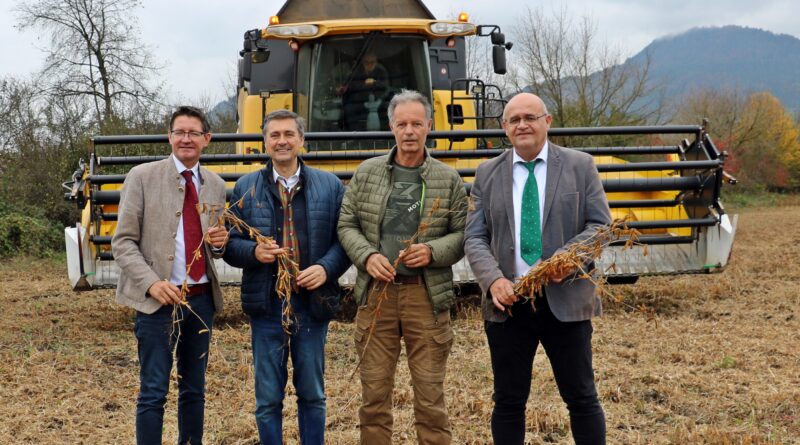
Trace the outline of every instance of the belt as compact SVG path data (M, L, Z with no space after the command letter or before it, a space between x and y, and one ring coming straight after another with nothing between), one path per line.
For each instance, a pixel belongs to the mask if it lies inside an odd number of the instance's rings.
M400 285L423 285L423 277L420 275L396 275L393 281L393 284Z
M191 297L211 292L211 286L209 282L199 284L189 285L186 295L187 297Z

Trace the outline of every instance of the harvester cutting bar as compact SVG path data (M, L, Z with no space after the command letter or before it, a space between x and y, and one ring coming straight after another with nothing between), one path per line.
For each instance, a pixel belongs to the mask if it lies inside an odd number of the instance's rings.
M697 169L702 170L719 168L722 164L721 160L711 160L707 161L660 162L649 162L618 164L597 164L598 171L602 173L609 172L620 172L637 171L690 170ZM119 184L125 181L125 175L91 175L87 178L91 184ZM247 173L219 173L220 177L226 181L235 181ZM459 174L463 177L471 177L475 175L476 169L458 169ZM352 176L352 171L333 172L341 179L350 179Z
M669 207L673 207L681 203L678 199L672 200L609 200L608 203L610 208L648 208Z
M673 220L634 221L627 223L628 228L640 230L649 229L682 228L680 227L707 227L716 225L719 221L716 217L711 216L704 218L687 219Z
M609 200L609 208L648 208L673 207L682 204L680 200L674 199L676 200ZM106 221L116 221L118 217L118 213L101 213L99 216L100 219Z
M654 146L652 147L577 147L573 149L597 156L647 155L658 154L679 154L682 150L677 146ZM333 151L304 153L300 156L307 161L345 161L363 160L388 153L387 149L370 151L358 150L356 151ZM481 150L429 150L432 157L442 159L475 159L495 157L507 149L483 149ZM210 154L201 156L201 162L208 164L214 164L248 162L265 162L269 156L265 154ZM168 156L120 156L116 157L104 156L96 158L97 165L135 165L164 159Z
M99 245L110 245L112 237L110 236L106 236L92 235L94 236L90 236L90 239L94 244Z
M723 163L719 160L709 160L705 161L693 161L671 162L641 162L637 163L633 162L621 164L598 164L597 166L599 173L612 172L647 171L678 170L685 170L696 169L700 170L715 169L721 167Z
M628 179L608 179L602 180L603 186L606 193L619 192L666 191L677 191L698 190L703 184L703 180L698 176L690 176L686 177L654 178Z
M659 191L676 191L695 190L700 188L703 184L702 178L696 176L688 177L658 178L632 179L614 179L602 180L603 186L606 192ZM118 204L120 197L120 191L109 191L99 190L92 193L91 200L93 204ZM352 172L335 172L336 176L342 179L348 179L352 177ZM458 171L463 174L468 170L473 176L475 169L463 169ZM226 190L226 196L229 201L232 194L232 189ZM469 192L471 183L464 184ZM652 206L636 205L636 207L650 207ZM232 175L241 175L237 174L229 174Z
M695 237L691 236L640 236L637 241L638 244L655 245L693 244L697 241ZM611 246L618 246L625 245L629 238L621 238L610 243Z
M636 243L641 244L645 244L650 246L679 244L691 244L698 240L691 236L640 236ZM92 238L92 242L97 245L111 245L111 236L96 236ZM114 261L114 255L110 252L98 252L98 258L104 261ZM611 242L611 246L619 246L624 245L627 241L627 237ZM629 228L632 224L628 224Z
M702 132L702 126L692 125L669 125L665 126L636 126L602 127L551 128L547 133L551 136L583 136L606 135L659 134L695 134L699 137ZM312 132L304 134L307 141L333 141L366 139L375 140L394 140L394 134L389 131L371 131L367 132ZM95 136L92 140L95 145L133 144L144 143L164 143L168 141L166 135L115 135L113 136ZM505 137L505 132L499 128L494 130L448 131L433 131L429 133L428 139L479 138L484 137ZM214 134L212 140L218 142L257 142L262 140L263 136L259 133L221 133Z

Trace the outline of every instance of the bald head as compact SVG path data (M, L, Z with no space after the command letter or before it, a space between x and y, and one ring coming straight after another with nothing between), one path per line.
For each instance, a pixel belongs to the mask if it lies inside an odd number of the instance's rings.
M518 154L527 161L533 160L542 149L546 141L552 118L547 111L546 106L540 97L529 93L520 93L511 98L503 111L503 128Z
M503 119L506 120L506 112L509 106L516 102L521 102L526 103L532 106L537 110L536 115L545 114L549 114L549 113L545 104L541 98L535 94L522 92L515 95L510 99L506 107L503 112Z

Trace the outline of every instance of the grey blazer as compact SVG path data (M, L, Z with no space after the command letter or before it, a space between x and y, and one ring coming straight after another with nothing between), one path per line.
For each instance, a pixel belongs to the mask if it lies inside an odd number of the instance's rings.
M116 231L112 239L112 251L120 272L116 293L116 302L148 314L153 313L162 306L158 301L145 295L154 282L170 278L174 258L176 232L181 214L185 194L181 181L181 177L171 156L164 160L139 165L130 170L125 180L121 194ZM201 184L198 202L225 207L225 182L216 174L201 166L200 171ZM207 274L211 283L216 312L222 311L223 300L213 261L207 261ZM204 234L208 228L211 214L201 214L201 223ZM204 243L206 258L213 258L210 247Z
M485 321L504 322L508 316L495 307L489 294L490 285L502 276L513 281L514 269L514 218L512 201L513 155L512 149L480 165L471 190L472 204L467 220L465 235L465 248L466 256L483 292L482 310ZM582 241L594 234L598 228L611 222L610 211L598 172L590 155L549 143L542 235L543 259L547 259L570 244ZM583 279L567 280L560 284L546 284L545 291L551 311L561 321L582 321L601 314L601 302L591 281Z

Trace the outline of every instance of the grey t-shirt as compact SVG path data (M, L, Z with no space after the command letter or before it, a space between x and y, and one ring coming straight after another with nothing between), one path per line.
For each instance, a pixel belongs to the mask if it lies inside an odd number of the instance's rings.
M393 164L393 186L387 204L381 228L380 251L392 264L397 259L400 250L406 247L405 241L409 240L418 230L421 218L422 205L421 201L423 188L419 168L408 168ZM423 271L419 268L408 269L400 263L397 269L397 274L404 275L419 275Z

